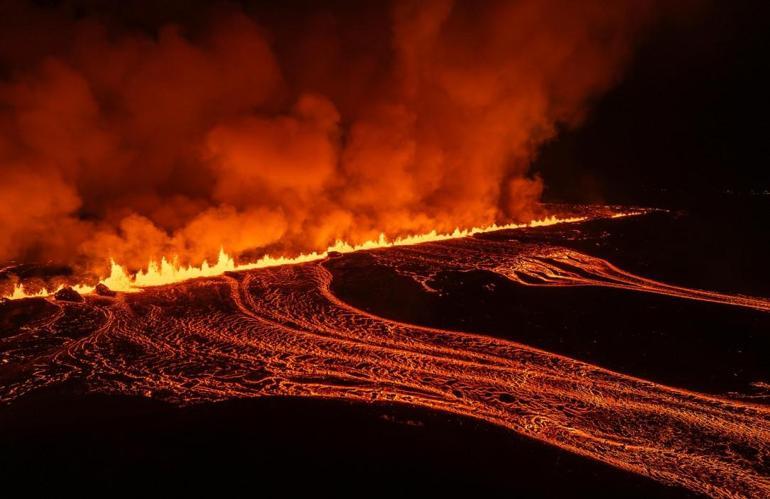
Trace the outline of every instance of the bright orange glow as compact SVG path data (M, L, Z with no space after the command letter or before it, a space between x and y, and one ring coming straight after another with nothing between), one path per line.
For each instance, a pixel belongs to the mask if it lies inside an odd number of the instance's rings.
M237 264L232 256L221 249L217 262L212 265L205 261L199 266L179 266L176 257L170 261L164 258L160 263L151 260L146 268L132 275L121 265L113 261L110 275L98 281L114 291L127 292L135 292L147 287L165 285L196 278L217 276L229 271L239 271L310 262L326 258L330 252L345 253L380 248L410 245L468 237L476 234L496 231L553 225L561 223L573 223L587 220L587 216L568 217L562 218L551 216L521 224L514 223L501 225L493 224L488 226L465 229L456 229L450 233L439 233L434 230L426 234L412 235L389 240L382 233L378 239L358 244L350 244L340 240L322 252L314 252L291 257L266 255L253 262ZM65 286L50 289L28 291L22 283L15 285L13 291L4 297L10 299L20 299L32 297L44 297L52 295ZM95 291L95 286L86 284L76 284L71 287L80 294L89 294ZM639 214L643 211L630 211L605 215L612 218Z

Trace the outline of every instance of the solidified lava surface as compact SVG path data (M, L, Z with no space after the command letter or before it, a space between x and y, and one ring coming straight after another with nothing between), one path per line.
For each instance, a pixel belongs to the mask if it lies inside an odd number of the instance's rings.
M591 252L589 241L612 237L614 219L566 228L531 229L333 257L325 261L229 274L114 297L88 296L84 302L32 299L0 304L0 400L10 406L40 391L75 381L87 391L116 396L139 396L179 406L261 397L309 397L421 408L479 420L593 460L695 492L715 496L770 495L770 409L763 398L735 392L736 385L762 382L767 373L761 351L770 322L770 300L728 291L710 291L643 277ZM677 364L699 331L690 324L704 319L738 326L755 355L743 357L739 382L721 382L733 365L687 359ZM712 327L701 332L710 338L706 352L716 358L723 342ZM609 348L590 345L620 337L636 323L640 326L625 344L619 339ZM637 337L654 325L666 334L649 331L653 339ZM676 340L676 328L687 329Z

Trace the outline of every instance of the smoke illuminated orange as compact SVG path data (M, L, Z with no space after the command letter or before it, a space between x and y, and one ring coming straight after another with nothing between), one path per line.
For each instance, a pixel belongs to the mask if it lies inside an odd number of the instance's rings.
M111 288L122 289L220 273L238 265L229 258L256 251L295 255L321 250L339 240L357 244L385 234L391 239L401 235L450 232L456 227L483 227L497 221L529 221L545 215L537 207L544 185L530 166L537 149L561 129L579 125L589 103L615 83L639 31L661 14L647 2L557 1L476 2L461 0L326 3L310 2L300 9L265 8L278 16L264 15L256 3L244 12L235 4L185 6L178 20L146 13L146 23L111 17L110 3L66 8L20 0L5 7L0 16L0 256L0 263L53 261L70 267L78 274L110 276ZM162 262L131 278L124 272L176 254L179 262ZM221 247L228 254L209 267L186 268L214 257ZM122 265L110 270L107 257ZM257 266L276 264L268 258ZM18 288L15 297L30 293Z

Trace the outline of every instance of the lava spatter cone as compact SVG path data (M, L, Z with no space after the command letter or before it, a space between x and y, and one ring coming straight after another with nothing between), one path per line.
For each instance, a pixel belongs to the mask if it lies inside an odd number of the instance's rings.
M94 292L98 295L106 297L114 297L117 293L104 284L100 283L95 287Z
M59 301L74 302L84 302L84 298L76 291L70 287L63 287L54 294L54 298Z

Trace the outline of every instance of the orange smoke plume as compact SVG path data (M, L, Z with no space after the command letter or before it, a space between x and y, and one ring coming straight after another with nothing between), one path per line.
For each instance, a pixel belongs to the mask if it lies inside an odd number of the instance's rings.
M294 254L324 249L338 239L357 244L384 235L390 237L534 219L543 216L538 206L542 183L528 168L540 145L554 136L556 127L579 124L590 100L613 84L635 37L652 17L650 2L489 1L406 1L342 8L321 5L270 11L251 6L188 9L179 20L160 13L139 20L65 2L56 7L38 7L22 2L3 2L0 12L0 261L52 259L102 276L109 275L110 258L134 270L150 261L178 255L182 264L214 261L221 248L229 255Z

